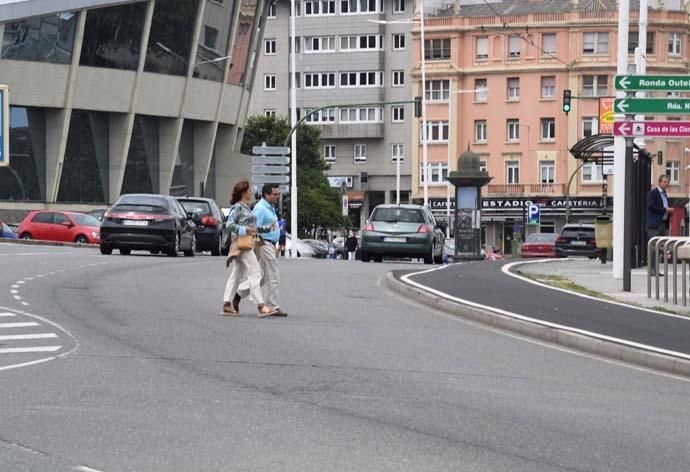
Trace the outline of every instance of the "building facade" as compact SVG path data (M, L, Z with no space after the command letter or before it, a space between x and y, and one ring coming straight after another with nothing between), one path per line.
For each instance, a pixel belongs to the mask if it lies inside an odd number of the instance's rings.
M571 221L590 221L602 211L603 202L611 203L613 179L604 175L606 169L593 163L582 166L568 151L580 139L598 133L611 133L612 101L615 91L618 7L615 1L593 1L574 0L569 2L515 1L456 5L452 8L436 10L425 22L426 83L430 205L442 214L445 210L449 153L452 172L459 154L468 146L480 156L493 180L483 191L483 228L486 243L510 251L515 232L524 232L525 209L530 202L542 206L541 226L528 226L527 231L558 232L565 222L567 200L572 200ZM688 11L678 2L667 1L650 10L646 54L648 74L687 75L689 37ZM671 196L680 200L687 197L688 140L682 139L646 139L645 144L649 152L663 151L663 163L654 165L654 175L664 172L671 176ZM411 131L415 144L412 155L413 200L421 201L423 195L421 125L416 119ZM421 93L421 65L420 28L416 25L413 34L415 65L412 73L415 92ZM632 10L630 19L629 62L634 64L639 11ZM563 91L567 89L572 91L572 110L567 114L562 111ZM673 217L683 219L683 211Z
M328 175L332 185L337 188L345 181L350 203L350 216L355 227L361 227L376 204L396 201L396 177L399 158L401 201L408 202L412 188L410 157L412 141L408 131L414 115L412 104L376 105L386 102L410 102L412 98L410 72L412 60L411 29L414 6L413 0L319 0L296 0L296 84L298 117L317 108L335 105L308 118L307 123L321 127L323 159L330 164ZM290 116L290 1L280 1L273 5L268 16L249 114Z
M120 194L135 192L211 196L224 203L233 180L241 142L242 128L247 112L261 32L258 25L268 6L261 0L145 0L141 1L81 0L43 2L24 0L0 6L0 82L10 87L10 167L0 168L0 207L4 210L50 208L86 209L111 205Z

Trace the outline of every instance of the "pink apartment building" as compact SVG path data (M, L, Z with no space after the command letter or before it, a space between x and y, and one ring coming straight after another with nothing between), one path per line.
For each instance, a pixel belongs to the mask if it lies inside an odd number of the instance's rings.
M509 252L515 230L523 224L524 207L531 201L542 206L541 227L530 227L528 231L558 232L566 220L566 187L570 177L571 222L591 222L594 216L601 213L603 184L608 179L607 207L612 208L613 177L605 177L601 166L589 164L578 170L580 163L568 150L581 139L599 131L600 98L615 96L613 80L616 72L617 6L615 1L589 1L553 2L512 0L488 5L464 5L440 12L425 20L425 37L427 118L429 131L428 160L430 166L429 199L431 207L440 215L445 215L447 162L450 151L451 171L457 166L457 157L469 146L480 158L494 180L483 191L482 217L484 242ZM650 10L647 40L647 74L683 75L688 73L689 24L687 11ZM688 193L687 158L690 147L687 140L647 139L646 146L650 152L663 151L664 160L661 166L654 162L653 179L660 171L671 175L673 205L685 208ZM421 123L420 119L411 130L418 145L412 150L413 201L422 201L423 189L420 175L422 166ZM420 31L418 24L413 33L415 66L412 72L416 95L421 95ZM637 11L632 11L629 56L632 65L637 42ZM564 89L572 90L572 111L567 115L561 110ZM685 221L684 212L676 212L673 227L678 233ZM655 116L656 120L688 118Z

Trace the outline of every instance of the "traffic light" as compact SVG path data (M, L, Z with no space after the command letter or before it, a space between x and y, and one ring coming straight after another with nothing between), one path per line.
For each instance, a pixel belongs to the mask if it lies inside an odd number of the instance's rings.
M662 165L663 163L663 151L657 151L657 163L658 165Z
M414 99L414 116L417 117L421 117L422 115L422 97L417 95Z
M571 89L567 89L563 91L563 103L562 107L563 111L567 114L570 112L571 108Z

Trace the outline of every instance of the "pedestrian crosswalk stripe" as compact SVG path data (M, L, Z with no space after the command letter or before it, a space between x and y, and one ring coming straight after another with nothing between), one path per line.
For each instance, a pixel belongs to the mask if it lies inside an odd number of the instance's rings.
M39 324L35 322L19 322L17 323L0 323L0 329L5 328L14 328L27 327L38 326Z
M0 313L0 317L15 317L16 315L14 313L4 312L2 313Z
M0 349L0 354L22 353L41 352L54 352L62 348L62 346L38 346L36 347L26 347L10 348L6 348Z
M22 340L37 339L41 339L56 338L59 336L54 333L37 333L35 334L30 334L8 335L0 335L0 341Z

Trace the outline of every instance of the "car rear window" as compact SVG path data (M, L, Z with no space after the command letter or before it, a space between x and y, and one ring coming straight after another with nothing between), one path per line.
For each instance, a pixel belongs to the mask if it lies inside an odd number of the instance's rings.
M569 228L563 230L560 237L576 237L580 235L587 236L594 235L594 228Z
M152 213L167 213L170 211L165 207L153 205L138 204L132 203L126 203L124 204L118 204L114 206L112 210L116 212L129 212Z
M204 215L211 214L211 210L210 206L207 202L203 201L185 200L178 200L179 202L187 213L196 213L200 215Z
M374 211L370 219L373 222L391 222L414 223L425 223L423 212L420 210L401 208L376 208Z
M130 206L153 207L157 207L156 211L160 211L160 208L169 209L168 201L164 198L153 195L123 195L116 203L117 207L125 205ZM136 210L139 211L147 211L145 210Z
M77 225L83 226L87 226L96 227L100 226L100 222L95 218L89 215L76 213L70 213L70 216L74 221Z
M548 233L537 233L535 234L531 234L527 236L526 242L552 242L557 239L557 235Z
M31 221L34 223L47 223L52 224L53 222L53 213L49 212L45 212L43 213L39 213L35 214Z

